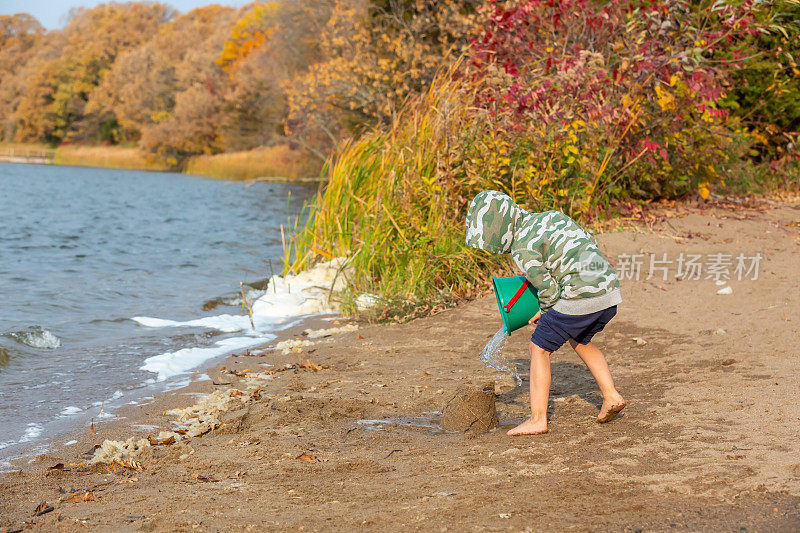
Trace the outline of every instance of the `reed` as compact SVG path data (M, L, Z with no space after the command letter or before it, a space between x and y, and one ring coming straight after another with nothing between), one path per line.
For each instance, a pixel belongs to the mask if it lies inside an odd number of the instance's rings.
M247 151L195 156L189 159L184 168L184 172L220 179L237 180L250 180L264 177L271 178L295 179L312 177L319 174L319 165L303 150L291 148L287 143L272 146L259 148Z
M447 73L439 76L422 100L409 104L388 129L378 130L360 139L343 142L325 170L327 183L308 207L310 216L289 242L286 260L286 271L299 271L320 261L342 256L350 256L351 276L348 289L339 296L345 312L357 314L356 296L365 293L378 295L380 304L369 312L373 318L398 320L431 312L478 294L487 284L491 268L504 269L505 260L465 247L461 211L470 198L469 191L479 185L458 177L446 160L471 121L466 103L471 95Z
M54 163L61 165L86 166L91 167L161 171L168 170L166 166L156 160L150 155L135 147L103 146L63 145L55 149Z

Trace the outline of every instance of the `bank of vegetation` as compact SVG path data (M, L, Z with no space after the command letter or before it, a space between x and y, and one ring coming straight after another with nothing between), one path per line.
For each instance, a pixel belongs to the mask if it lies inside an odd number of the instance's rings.
M136 148L151 164L227 177L321 174L326 182L287 246L287 270L299 270L332 257L350 256L349 289L341 295L345 308L355 312L356 295L369 293L381 296L376 317L408 317L471 297L487 286L487 274L505 263L462 246L464 208L477 190L503 189L529 210L559 209L584 222L616 213L622 205L690 195L707 200L712 194L759 192L798 187L797 134L800 124L799 42L800 4L797 0L546 0L272 0L238 8L208 6L180 15L163 3L113 3L73 12L64 30L46 32L29 16L0 17L0 123L3 141L77 147L103 145Z
M715 194L797 189L800 179L796 146L799 121L797 66L799 8L797 2L635 2L576 0L557 2L526 0L515 2L489 2L477 13L477 33L461 62L442 70L422 96L412 100L390 124L341 146L327 169L327 184L311 208L311 217L293 240L288 267L297 270L330 257L349 256L353 267L343 301L346 308L357 313L355 296L366 292L382 296L381 304L372 311L378 318L400 319L466 299L489 286L488 275L506 264L499 258L464 247L463 218L470 198L484 188L504 190L530 210L558 209L585 223L614 213L624 204L693 195L704 200Z

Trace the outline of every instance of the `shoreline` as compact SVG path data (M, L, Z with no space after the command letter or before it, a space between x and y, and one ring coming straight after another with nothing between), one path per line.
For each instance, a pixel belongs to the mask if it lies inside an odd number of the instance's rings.
M791 394L800 384L800 363L792 351L800 295L784 289L800 284L800 272L790 268L797 256L800 237L792 224L800 217L800 204L796 201L762 208L709 208L702 213L678 207L641 228L610 230L598 235L603 250L616 257L626 253L676 254L682 251L763 253L765 260L758 281L731 281L732 294L720 293L712 280L645 279L623 280L624 300L618 315L597 339L630 406L618 420L601 426L593 422L600 401L591 377L567 348L552 354L551 432L543 436L510 438L501 429L477 436L436 430L437 414L448 394L460 385L495 380L501 425L522 421L527 409L527 382L521 388L482 365L477 355L499 322L492 295L406 324L368 325L287 355L272 351L262 358L274 367L309 359L313 366L281 372L264 381L257 399L251 397L219 415L223 425L187 443L149 447L130 466L86 465L82 453L105 437L128 438L137 424L169 428L169 417L156 410L193 404L190 394L211 389L186 389L157 404L128 410L129 418L99 427L98 435L82 434L81 448L39 457L22 472L0 476L0 491L15 496L0 507L0 527L27 524L47 529L74 530L90 528L147 530L294 529L495 529L739 529L792 530L800 526L800 466L793 448L800 411ZM245 391L246 377L221 373L219 364L199 386ZM512 336L506 354L524 369L527 335ZM241 353L226 357L224 367L250 366L255 359ZM30 518L35 507L44 500L56 511ZM285 333L290 337L302 329L299 324Z
M3 449L2 462L4 472L20 466L32 457L58 450L58 441L81 443L81 431L74 432L72 427L91 427L91 435L96 437L95 427L127 418L126 412L155 403L160 405L160 398L184 394L187 387L195 391L211 392L203 384L211 379L208 374L220 360L226 360L245 349L248 354L263 351L269 346L301 335L305 329L317 329L326 324L338 324L340 319L325 296L332 285L336 285L341 259L318 265L299 275L277 276L251 283L271 287L254 298L249 307L250 315L233 315L225 313L179 322L159 318L134 316L128 319L144 327L156 329L177 327L194 328L232 334L209 345L189 346L153 355L141 360L139 369L151 372L152 377L142 382L150 384L124 393L119 389L108 402L121 398L130 403L110 406L108 412L104 412L103 401L95 402L92 409L68 408L75 410L49 421L36 424L38 431L36 435L26 436ZM262 365L260 360L251 359L252 364ZM91 416L99 407L99 415ZM46 428L47 436L40 438ZM69 414L76 414L72 421ZM195 379L202 376L207 379Z
M13 469L0 472L0 479L5 475L21 471L28 471L38 456L45 456L63 451L68 453L73 450L65 450L65 442L73 442L70 447L90 449L102 439L128 439L133 427L145 432L139 438L154 432L141 429L151 424L144 423L162 416L167 410L186 406L187 397L209 394L214 391L221 379L225 381L226 369L236 370L239 365L246 362L255 368L254 372L266 370L259 365L265 362L274 345L293 338L302 338L305 330L316 330L328 328L333 324L354 322L353 320L330 314L319 314L302 317L285 328L274 332L275 339L246 350L234 350L206 361L193 370L174 376L176 383L169 389L158 391L140 391L143 398L152 398L148 401L139 401L135 404L124 404L108 412L105 417L96 418L81 414L87 420L76 420L70 423L68 418L63 421L65 426L73 426L61 430L38 441L23 444L7 462ZM195 379L205 374L209 379ZM260 353L261 356L243 354ZM187 384L183 383L188 379L192 380ZM168 423L161 428L168 429Z
M182 169L172 169L153 161L145 154L134 148L95 146L72 146L49 148L21 145L4 146L0 143L0 163L28 164L138 171L174 173L228 181L238 181L251 183L264 182L315 185L323 182L325 178L319 175L292 175L299 165L295 160L285 168L287 175L273 175L269 173L257 175L242 174L242 164L258 169L263 160L257 149L249 151L221 153L216 156L195 156L188 159ZM274 168L281 168L281 163L277 162ZM89 153L80 153L81 149ZM79 154L70 153L77 150Z

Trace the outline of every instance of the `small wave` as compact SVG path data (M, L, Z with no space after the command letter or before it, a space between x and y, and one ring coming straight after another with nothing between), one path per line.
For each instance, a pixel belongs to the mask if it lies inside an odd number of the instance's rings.
M35 326L19 331L15 331L4 334L4 336L12 339L22 344L33 348L54 349L61 346L61 340L51 332L39 326Z

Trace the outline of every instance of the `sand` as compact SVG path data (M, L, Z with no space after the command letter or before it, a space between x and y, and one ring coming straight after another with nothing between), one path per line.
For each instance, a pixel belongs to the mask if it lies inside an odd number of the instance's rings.
M467 386L461 386L449 398L442 409L441 426L443 430L478 433L485 433L498 427L499 424L495 401L495 382L488 382L479 387Z
M499 325L493 296L409 324L370 326L326 338L287 354L277 351L260 356L238 354L210 373L212 380L161 397L152 405L129 408L126 419L76 431L77 443L0 478L0 529L137 531L380 530L470 531L475 530L658 530L795 531L800 529L800 361L796 346L800 325L800 202L735 204L700 211L692 205L667 207L597 236L607 255L665 253L674 260L680 252L763 254L759 280L729 282L732 294L720 294L715 281L651 277L623 281L623 306L596 342L605 351L618 386L630 405L616 420L604 425L594 423L601 402L590 374L568 347L553 354L549 434L511 438L504 431L527 418L528 379L520 387L483 366L477 355ZM87 464L95 445L107 440L142 439L173 427L167 410L188 407L198 400L190 392L244 390L249 396L218 415L219 427L183 442L148 446L129 466ZM464 385L475 388L496 380L499 427L486 433L448 432L436 426L449 395ZM527 374L527 332L523 330L511 337L505 353ZM278 370L250 397L246 370ZM32 514L44 501L53 510L39 516ZM283 338L302 338L303 325ZM135 428L135 423L159 426L151 431Z

